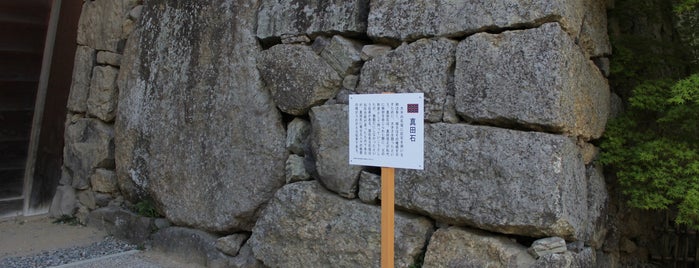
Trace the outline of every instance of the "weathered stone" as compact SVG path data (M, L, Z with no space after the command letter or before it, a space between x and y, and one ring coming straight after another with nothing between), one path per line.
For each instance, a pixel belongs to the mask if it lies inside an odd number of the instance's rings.
M583 142L581 145L581 152L583 156L583 160L586 165L590 164L591 163L596 159L599 153L599 149L591 143Z
M121 54L105 51L98 51L96 59L98 64L108 65L115 66L120 66L121 64L122 55Z
M216 239L215 247L222 252L230 256L236 256L241 248L243 244L249 237L247 234L234 234L223 237Z
M77 207L77 201L75 191L75 189L69 185L59 185L56 190L49 209L49 215L52 217L57 218L65 215L72 216L75 211Z
M437 39L422 39L412 43L403 45L385 55L366 62L362 68L359 84L357 88L357 93L381 93L385 92L406 93L412 93L421 92L425 94L425 119L431 122L437 122L442 120L443 107L446 97L450 71L453 67L456 42L445 38Z
M312 178L308 173L305 168L304 161L304 157L293 154L291 154L287 160L285 165L286 179L286 183L290 183L308 180Z
M306 35L282 35L281 40L282 44L307 44L311 42L310 38Z
M287 126L286 149L294 154L302 156L305 154L305 150L309 145L309 138L311 125L307 120L297 117L292 120Z
M109 66L98 66L93 69L93 72L90 87L90 93L87 102L88 113L106 122L110 122L113 121L116 114L117 102L117 96L118 96L116 79L119 72L119 69Z
M113 169L115 166L115 160L114 131L112 127L95 119L82 118L84 119L78 119L75 123L67 125L65 133L65 143L63 160L65 168L72 178L72 186L77 189L86 189L89 185L90 179L93 169L98 168L104 168Z
M534 258L538 258L547 255L554 254L563 253L567 251L567 246L566 242L563 238L559 237L550 237L546 238L539 239L533 242L528 251Z
M78 191L76 195L79 202L90 210L94 210L96 207L96 201L95 196L93 191L89 190L81 190L83 191Z
M228 256L217 250L215 246L217 237L203 231L181 227L168 227L157 232L152 235L153 247L154 250L166 253L171 257L180 258L188 263L192 263L209 267L227 267L231 257Z
M74 216L76 220L79 224L86 225L87 223L87 219L90 212L90 209L78 202L77 205L77 209L73 216Z
M603 171L601 166L595 163L586 168L588 200L588 212L587 223L585 224L586 230L585 244L594 248L599 248L602 246L607 235L607 223L605 222L607 217L607 207L609 197Z
M289 45L281 44L264 51L259 58L258 67L265 87L269 89L275 102L281 111L294 115L303 115L313 106L320 104L334 96L340 88L342 80L332 68L307 46L299 45Z
M133 20L136 21L141 18L141 16L143 12L143 5L137 5L131 9L128 14L128 18Z
M359 189L358 196L361 201L365 203L372 204L377 204L379 200L381 192L381 179L379 175L373 174L368 172L362 171L360 175L359 184Z
M351 93L350 91L346 89L343 89L339 91L335 98L337 104L344 104L348 105L349 103L349 96ZM352 77L352 75L348 76L346 77ZM355 83L356 85L356 80Z
M90 78L91 80L93 66L95 65L96 51L90 47L84 46L78 46L75 55L71 87L67 103L67 109L73 112L83 113L87 111L87 100L89 95L90 85Z
M104 193L114 193L118 191L118 186L116 177L116 173L112 170L103 169L98 167L90 177L90 184L93 191Z
M357 200L349 201L327 191L316 181L288 184L280 190L270 202L263 215L257 223L249 240L255 256L271 267L378 267L380 259L380 207L364 204ZM395 267L409 267L414 259L421 251L432 231L432 223L425 218L396 213L395 222Z
M367 61L377 57L383 56L384 55L391 51L392 49L391 47L386 45L382 45L370 44L371 45L366 45L362 47L360 56L362 60Z
M94 210L88 214L87 225L107 232L108 234L127 241L138 244L142 244L148 240L154 227L153 224L153 219L137 215L130 211L117 207L109 206Z
M482 31L525 26L530 27L546 22L557 21L573 36L578 36L584 12L583 0L575 0L552 1L544 0L505 0L483 1L420 0L416 1L388 0L371 1L371 11L368 17L368 35L375 39L406 40L416 40L423 37L440 36L459 37Z
M499 34L478 33L460 42L456 52L455 91L456 110L461 116L476 121L510 124L514 123L537 129L568 133L588 139L601 137L609 112L609 87L606 80L592 62L585 57L566 33L555 23L549 23L535 29L516 31L510 31Z
M456 112L454 96L448 95L447 94L444 106L444 111L442 121L448 123L457 123L461 121Z
M605 77L609 77L611 69L610 62L609 58L605 57L598 57L592 59L593 61L600 71Z
M580 268L575 260L573 254L569 252L566 252L561 254L548 254L543 256L536 260L536 262L530 267L535 268Z
M344 77L342 84L343 88L349 90L354 90L356 87L359 80L359 77L356 75L348 75Z
M266 268L266 266L260 261L255 258L250 243L245 243L240 249L238 255L230 260L229 263L230 267L235 268Z
M311 110L310 115L312 128L311 141L312 150L316 161L316 168L322 184L330 190L336 192L340 195L347 198L355 198L357 191L357 184L362 167L354 165L349 165L349 153L348 148L349 144L348 115L348 105L337 104L315 107Z
M320 55L327 45L329 45L330 41L330 39L322 36L317 36L319 37L316 37L311 46L311 48L315 53Z
M263 40L288 34L292 35L305 34L314 37L319 34L336 33L342 33L346 35L357 35L365 32L369 5L369 0L324 0L320 1L312 0L262 0L259 8L257 25L257 36Z
M607 28L608 23L607 21L606 4L607 0L584 0L584 18L581 25L581 29L579 41L580 46L584 49L588 57L597 57L611 55L612 51Z
M157 230L163 229L171 226L171 224L167 219L163 218L156 218L154 221L154 225Z
M572 240L584 237L584 226L587 216L587 189L585 181L585 168L578 148L572 140L563 136L541 133L509 130L491 127L439 123L425 125L425 171L400 169L396 171L396 204L401 207L429 215L434 219L455 225L468 225L499 233L525 235L530 237L559 236Z
M287 156L284 144L285 134L280 115L267 91L262 88L255 58L261 49L254 35L256 5L248 5L231 0L211 2L205 1L176 2L162 0L144 1L143 15L136 30L128 40L119 78L119 107L116 124L118 146L117 159L117 174L122 192L129 198L135 198L149 192L165 216L176 225L193 227L214 232L226 232L252 229L262 207L284 183L284 166Z
M615 118L622 114L625 111L623 101L620 96L615 93L612 93L610 99L611 99L610 104L610 118Z
M77 39L78 44L88 46L98 50L103 50L115 52L119 52L123 42L122 37L122 25L124 20L132 9L140 0L120 0L118 1L88 1L84 2L81 14L79 21Z
M440 228L432 235L425 255L423 268L437 267L439 268L446 267L454 268L461 267L530 267L535 261L526 251L525 247L516 243L505 237L496 236L477 230L473 230L456 227Z
M343 37L339 35L334 35L328 44L319 55L341 76L346 76L352 74L357 74L362 64L362 60L360 56L362 45L360 42Z
M99 208L108 206L111 201L114 200L113 195L97 192L95 194L95 202L97 207L99 207Z

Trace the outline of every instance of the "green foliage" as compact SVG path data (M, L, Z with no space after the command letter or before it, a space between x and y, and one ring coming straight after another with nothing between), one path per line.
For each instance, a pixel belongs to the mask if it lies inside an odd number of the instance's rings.
M52 223L57 224L69 224L67 225L75 226L79 224L79 222L77 218L73 216L69 215L63 215L58 218L52 221Z
M699 0L683 0L678 2L675 6L675 12L680 13L688 12L694 10L696 10L697 6L699 6Z
M156 217L160 217L160 215L152 201L148 199L144 199L136 203L134 206L136 213L142 216L147 217L155 218Z
M600 161L604 164L612 167L616 174L623 193L627 195L631 206L643 209L675 209L679 212L675 221L699 229L699 74L695 74L676 82L665 80L652 80L644 81L637 85L632 92L627 112L609 123L605 137L601 144L602 152Z

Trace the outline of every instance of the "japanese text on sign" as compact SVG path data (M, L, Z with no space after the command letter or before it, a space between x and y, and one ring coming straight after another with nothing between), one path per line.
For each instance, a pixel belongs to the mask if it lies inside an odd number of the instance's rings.
M424 97L422 93L406 93L402 94L372 94L350 95L349 108L349 156L351 165L358 165L416 169L423 169L424 155Z

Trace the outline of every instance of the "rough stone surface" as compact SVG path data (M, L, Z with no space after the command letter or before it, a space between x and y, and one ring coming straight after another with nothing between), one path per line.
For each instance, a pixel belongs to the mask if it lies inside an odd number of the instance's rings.
M265 265L273 267L378 267L380 259L380 207L364 204L357 200L349 201L327 191L316 181L290 184L281 189L272 200L253 230L253 234L249 240L256 257L263 261ZM425 218L396 213L395 222L395 267L407 267L413 264L414 259L421 251L432 231L432 223Z
M608 22L607 23L606 2L609 0L584 0L585 7L584 12L585 12L581 27L582 25L579 41L580 45L585 49L586 54L590 57L598 57L612 54L612 49L607 28Z
M601 136L609 113L610 94L608 85L606 80L592 62L588 60L565 32L555 23L549 23L535 29L505 32L500 34L479 33L460 42L456 52L455 91L456 110L461 116L476 121L510 124L514 123L537 129L568 133L585 138L597 138Z
M98 64L116 66L120 66L121 64L122 55L121 54L105 51L99 51L96 56L96 60Z
M217 237L203 231L199 230L180 227L168 227L157 232L152 235L153 247L154 250L164 252L176 256L181 256L187 260L187 262L194 263L208 267L228 267L231 258L216 249L216 243Z
M311 177L306 170L304 162L304 157L293 154L291 154L287 160L285 167L286 179L286 183L290 183L307 180L311 179Z
M361 53L360 55L362 60L367 61L374 58L381 56L391 51L393 49L389 46L385 45L369 44L371 45L366 45L362 47Z
M583 0L573 0L552 1L544 0L503 0L485 1L419 0L415 1L397 0L379 0L371 2L371 11L368 17L368 35L375 39L408 40L416 40L423 37L440 36L463 36L482 31L526 26L530 27L545 22L558 21L574 36L578 36L584 11Z
M308 46L300 45L289 45L281 44L264 51L260 57L258 64L261 76L266 88L270 90L277 106L284 112L294 115L304 115L312 106L320 104L334 96L340 88L342 80L335 71Z
M406 93L424 92L425 96L425 118L431 122L441 121L449 80L449 75L454 63L454 50L457 42L444 38L436 39L422 39L412 43L403 45L392 51L382 56L366 62L361 72L359 84L357 88L357 93L381 93L385 92Z
M87 101L90 89L90 81L92 74L92 70L96 60L96 51L90 47L84 46L78 46L75 55L71 87L67 103L68 110L80 113L87 111Z
M576 261L572 253L568 252L565 252L560 254L549 254L538 258L536 262L530 267L535 268L576 268L580 267Z
M451 268L466 267L530 267L535 261L526 251L525 247L516 243L505 237L496 236L477 230L473 230L456 227L440 228L435 232L431 238L425 255L423 267L428 268L434 267L439 268L447 267Z
M587 166L586 171L588 195L588 214L585 233L589 236L585 238L585 244L594 248L601 248L607 235L607 229L608 225L606 222L608 201L609 197L603 171L601 166L595 163Z
M312 128L311 141L312 150L316 161L316 168L322 184L330 190L336 192L343 197L352 198L356 197L357 189L357 184L362 167L354 165L349 165L349 154L348 105L338 104L336 105L326 105L312 108L310 115Z
M142 244L148 240L154 228L154 219L152 218L142 217L122 208L109 206L97 209L90 212L87 217L87 225L106 231L110 235L138 244Z
M359 69L361 68L362 60L360 56L362 45L360 42L343 37L339 35L334 35L329 44L323 49L320 55L340 76L344 76L358 73Z
M286 149L292 153L298 155L303 156L309 145L310 128L311 128L310 122L304 119L296 117L287 126Z
M90 177L94 168L104 168L113 169L115 165L115 156L114 131L112 127L95 119L82 118L73 123L68 125L65 132L65 143L63 160L65 169L72 178L72 186L77 189L85 189L89 187Z
M572 240L585 238L584 227L587 217L587 189L585 181L585 168L578 148L572 140L563 136L542 133L516 131L491 127L437 123L425 125L425 171L400 169L396 171L396 204L406 209L429 215L436 220L455 225L468 225L500 233L522 235L532 237L559 236Z
M347 90L354 90L356 87L359 80L359 77L355 75L348 75L344 77L342 84L343 88ZM340 95L340 93L337 94Z
M528 251L534 258L538 258L546 255L563 253L567 251L567 246L566 242L563 238L559 237L549 237L547 238L539 239L533 242Z
M282 44L307 44L311 42L310 38L306 35L282 35L281 40Z
M381 192L381 177L378 175L363 171L362 171L360 175L359 184L359 189L358 196L361 201L370 204L377 204L379 200Z
M266 268L266 266L260 261L255 258L250 243L245 243L240 249L238 255L230 260L229 263L230 267L235 268Z
M222 252L230 256L237 256L244 242L248 239L249 235L245 234L234 234L223 237L216 239L215 247Z
M88 190L77 191L77 198L80 204L81 204L86 207L90 210L94 210L96 207L96 201L94 192L88 189Z
M339 33L355 35L366 32L366 23L369 10L369 0L275 0L262 0L259 8L257 25L257 36L263 40L274 37L279 37L285 34L293 35L306 34L312 37L324 33Z
M116 81L119 69L109 66L98 66L94 68L90 85L90 93L87 102L88 113L95 116L105 122L111 122L115 118L117 105L117 98L118 94Z
M118 185L116 177L116 173L112 170L103 169L98 167L90 177L90 183L92 190L97 192L104 193L114 193L118 191Z
M73 215L73 214L77 208L77 201L75 191L75 189L69 185L61 185L57 187L56 192L52 200L51 205L49 209L49 213L51 217L57 218L66 215Z
M262 207L284 183L284 165L288 155L284 147L285 134L280 115L267 91L262 88L257 69L255 55L261 50L254 36L255 6L231 0L214 2L196 1L175 2L162 0L145 1L143 14L138 26L127 43L119 79L119 106L116 123L117 143L117 173L122 191L127 198L138 198L148 192L172 224L217 232L251 230Z
M77 39L78 45L85 45L95 49L116 52L120 52L120 46L123 46L122 31L122 25L131 9L136 6L139 0L121 0L117 1L86 1L83 5L82 12L79 21Z

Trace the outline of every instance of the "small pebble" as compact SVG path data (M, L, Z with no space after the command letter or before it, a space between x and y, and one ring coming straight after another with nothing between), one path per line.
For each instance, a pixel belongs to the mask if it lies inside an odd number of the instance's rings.
M110 236L105 238L103 241L97 242L87 246L82 246L63 249L43 251L35 255L16 257L7 257L0 260L0 267L35 268L56 266L75 262L83 260L91 259L136 249L138 247Z

